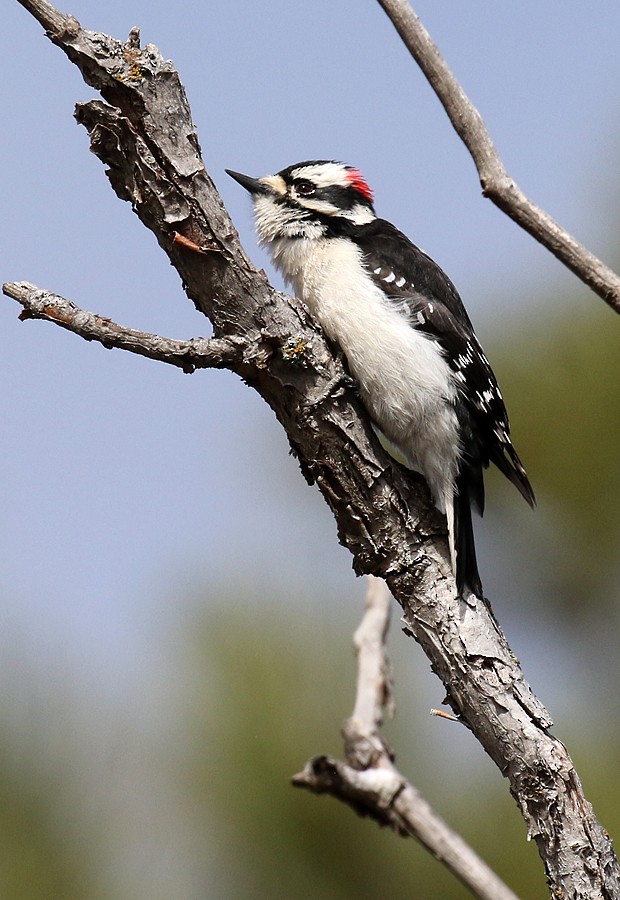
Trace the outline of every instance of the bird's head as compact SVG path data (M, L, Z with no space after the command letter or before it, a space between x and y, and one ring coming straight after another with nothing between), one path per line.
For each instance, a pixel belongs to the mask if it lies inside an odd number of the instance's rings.
M275 175L254 178L226 169L228 174L251 193L254 204L257 230L262 243L268 244L281 239L307 238L311 239L339 233L345 225L363 225L375 219L372 191L358 169L335 161L314 161L298 163L283 169Z

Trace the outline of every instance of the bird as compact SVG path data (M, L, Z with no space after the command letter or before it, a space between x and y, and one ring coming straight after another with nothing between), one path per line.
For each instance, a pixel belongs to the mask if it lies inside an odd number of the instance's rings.
M309 160L285 167L275 174L256 178L226 169L227 173L251 194L259 243L267 249L278 272L343 354L373 426L407 463L426 479L435 506L446 516L451 566L459 597L483 596L472 526L472 504L482 516L485 500L483 472L492 462L515 486L530 506L535 506L534 492L511 439L507 412L498 383L455 286L441 268L394 225L376 215L373 192L359 169L335 160Z

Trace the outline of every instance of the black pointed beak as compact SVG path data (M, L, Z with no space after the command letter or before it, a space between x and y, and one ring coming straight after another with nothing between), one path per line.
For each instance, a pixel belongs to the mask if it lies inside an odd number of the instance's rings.
M226 173L252 194L266 194L271 193L270 188L265 184L259 180L243 174L231 170L225 169Z

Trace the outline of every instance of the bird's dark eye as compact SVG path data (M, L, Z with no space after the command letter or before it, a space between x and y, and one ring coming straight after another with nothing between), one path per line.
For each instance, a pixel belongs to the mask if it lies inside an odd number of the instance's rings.
M314 194L316 189L314 184L308 181L298 181L295 186L297 194L304 197L308 197Z

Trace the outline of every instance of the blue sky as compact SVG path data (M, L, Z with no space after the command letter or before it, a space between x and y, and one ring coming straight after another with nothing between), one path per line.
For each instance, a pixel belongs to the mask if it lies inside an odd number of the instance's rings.
M317 597L317 615L329 620L332 597L355 597L360 591L325 505L303 482L278 425L260 399L228 373L208 372L189 376L146 360L88 344L50 324L17 322L18 307L6 297L0 305L2 398L2 492L0 602L4 641L30 655L52 658L105 688L155 666L170 617L180 614L196 586L237 578L258 585L247 601L261 606L273 585L300 578ZM515 317L539 315L538 294L574 290L574 278L481 196L473 165L426 83L376 2L217 2L209 4L75 0L64 7L87 27L125 37L134 24L176 64L187 89L204 157L253 259L270 269L255 245L247 196L223 173L226 166L258 176L304 158L335 157L359 166L375 189L378 212L401 227L445 268L460 290L492 359L494 339ZM127 205L117 200L72 113L74 102L94 96L73 67L18 2L5 3L0 41L3 137L0 147L2 280L29 280L128 325L177 337L208 334L208 324L185 298L175 272ZM602 209L618 201L608 195L617 169L620 7L616 2L544 4L426 2L415 8L481 112L512 175L525 191L593 250L609 260L612 250ZM601 302L583 288L583 304ZM324 562L320 574L313 563L317 553ZM346 607L353 623L358 610Z

